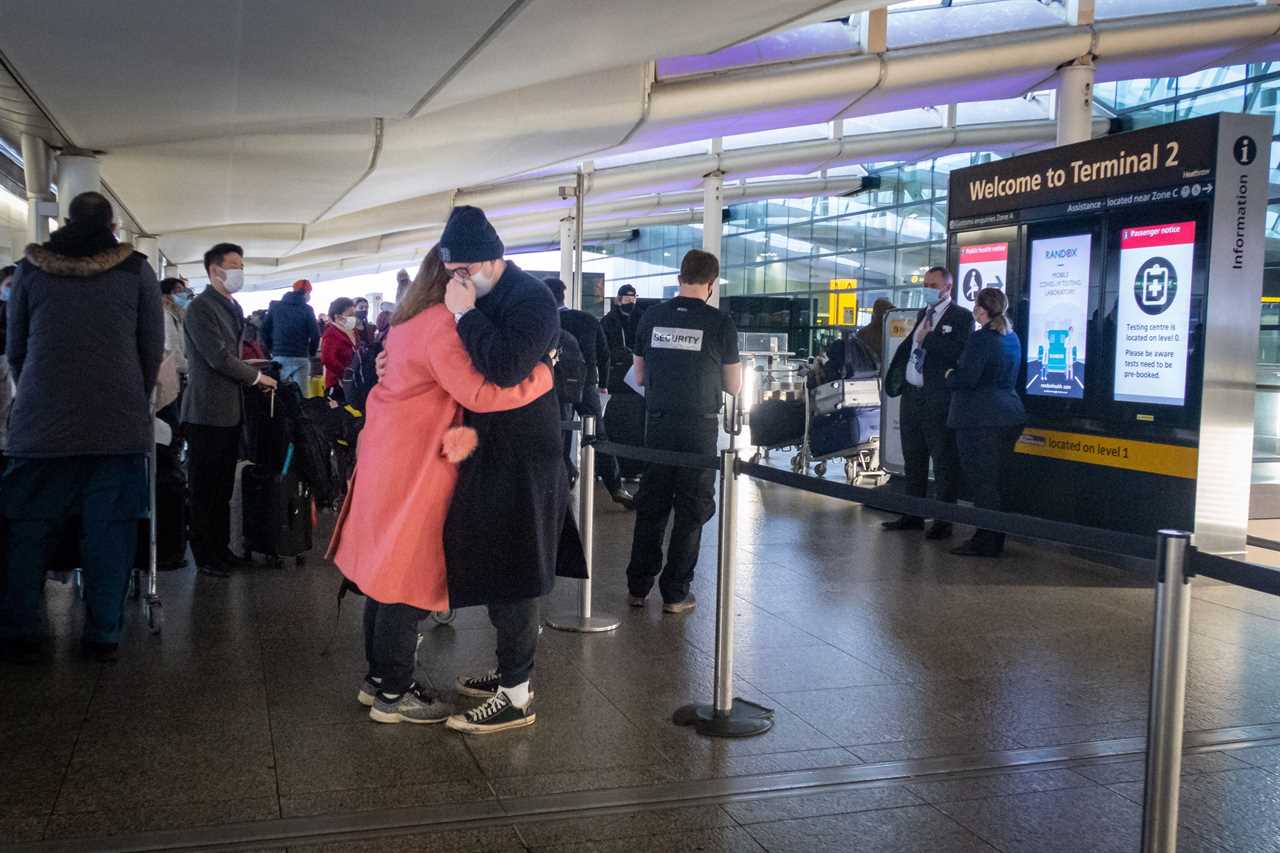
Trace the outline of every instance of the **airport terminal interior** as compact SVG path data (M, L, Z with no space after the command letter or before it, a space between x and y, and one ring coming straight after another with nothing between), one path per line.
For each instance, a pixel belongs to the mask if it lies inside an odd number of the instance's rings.
M702 249L720 259L712 303L734 320L747 380L719 421L719 462L736 459L735 477L715 476L716 511L703 528L689 611L667 613L657 592L637 603L626 584L637 516L602 481L577 480L568 502L588 548L591 582L562 578L544 599L532 681L536 725L470 736L440 725L377 725L357 698L368 672L361 597L326 554L342 501L307 504L308 551L252 558L223 577L200 572L191 551L166 571L155 570L156 488L113 660L83 655L84 572L50 571L44 585L44 643L39 661L0 661L0 853L75 851L722 851L914 853L1280 853L1280 6L1273 0L701 0L513 0L242 3L136 0L127 4L0 2L0 268L65 227L72 198L96 190L113 204L117 237L145 255L157 277L214 288L204 252L219 242L243 247L244 314L272 303L303 279L317 315L340 296L395 303L398 270L415 276L457 207L481 207L518 266L565 280L569 305L602 319L628 285L646 312L677 295L682 257ZM955 279L953 303L974 308L980 287L1004 291L1021 345L1015 394L1026 407L1002 514L909 499L892 362L929 309L938 266ZM454 679L493 667L496 634L483 605L433 613L419 623L415 681L466 708ZM819 450L822 390L844 360L884 299L861 388L857 440ZM723 723L732 697L759 706L760 732L738 738L672 722L677 708L698 703ZM1000 557L953 554L978 524L1011 533ZM882 526L912 509L958 522L945 537ZM763 440L767 406L795 408L800 433ZM574 464L600 461L577 413L570 431ZM151 458L187 459L178 429ZM608 631L570 631L586 605ZM402 517L367 533L373 542L406 528ZM356 452L344 440L332 450L337 472ZM317 366L305 393L327 394Z

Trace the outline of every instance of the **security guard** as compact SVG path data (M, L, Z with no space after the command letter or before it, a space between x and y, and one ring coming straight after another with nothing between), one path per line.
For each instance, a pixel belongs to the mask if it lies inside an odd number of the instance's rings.
M678 296L645 312L636 335L634 369L638 383L644 387L647 407L645 447L704 454L716 453L722 392L738 395L743 380L733 319L707 304L719 277L719 262L713 254L693 249L682 259ZM630 563L627 570L631 607L642 607L657 576L666 613L682 613L693 609L697 602L689 591L698 555L702 527L714 513L714 471L650 464L643 474L635 501L636 519ZM672 510L675 518L664 569L662 542Z

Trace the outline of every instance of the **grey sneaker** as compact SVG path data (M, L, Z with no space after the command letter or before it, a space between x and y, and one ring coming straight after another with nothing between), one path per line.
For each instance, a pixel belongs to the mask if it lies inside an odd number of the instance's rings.
M358 691L357 700L359 704L365 707L374 707L376 695L379 688L379 684L367 676L363 681Z
M663 607L664 613L675 614L685 613L694 609L697 603L694 595L691 592L686 598L679 602L664 602Z
M514 705L506 692L500 691L483 704L464 713L450 716L446 724L447 728L467 734L490 734L533 725L536 721L536 715L532 709L533 696L523 708Z
M456 681L456 689L459 694L476 698L490 698L498 692L499 684L499 675L496 668L482 675L469 677L459 676Z
M371 720L382 723L396 723L405 722L417 724L434 724L446 721L455 709L449 704L444 702L419 686L415 685L395 699L388 699L380 692L375 696L375 700L369 714Z

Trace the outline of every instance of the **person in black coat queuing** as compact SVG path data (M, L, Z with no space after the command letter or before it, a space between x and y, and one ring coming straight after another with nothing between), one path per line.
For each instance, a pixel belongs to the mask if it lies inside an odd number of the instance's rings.
M1025 411L1017 390L1018 372L1022 357L1021 343L1009 324L1007 295L995 288L984 288L978 293L973 314L981 329L971 335L956 367L946 373L947 385L953 392L947 424L955 431L957 446L964 473L976 508L1001 509L1013 452L1026 420ZM999 556L1003 549L1004 533L979 529L969 541L952 550L953 554L965 556Z
M906 494L923 498L927 494L930 460L934 469L937 499L954 503L959 495L960 473L954 434L947 426L952 390L947 386L946 373L955 368L973 329L973 314L952 300L953 280L949 271L939 266L927 270L924 281L927 306L920 311L911 335L897 348L885 380L887 394L894 397L901 393L900 426L906 481ZM904 516L882 524L886 530L924 529L924 519L915 516ZM926 534L928 539L942 539L951 535L951 523L935 521Z
M604 334L608 350L609 366L601 377L601 385L610 394L636 394L626 383L623 378L632 366L635 347L636 334L641 313L636 306L637 294L636 288L628 283L619 287L613 306L601 321L601 328Z
M565 305L565 283L557 278L549 278L545 281L557 303L561 327L575 338L579 345L587 366L587 374L583 387L581 403L576 406L580 415L596 418L596 436L603 441L608 439L603 423L603 406L599 392L607 380L610 364L610 350L600 321L585 311L570 308ZM614 502L629 510L634 509L634 498L623 488L618 462L614 457L601 454L597 457L599 473ZM564 440L567 457L572 443L572 432L566 431Z
M447 727L469 734L488 734L535 723L530 685L538 636L540 598L552 592L556 576L586 578L585 555L569 505L568 473L563 465L558 394L554 390L513 412L467 413L465 422L477 431L477 450L459 466L459 475L445 524L444 544L449 596L453 608L485 604L497 633L497 668L485 674L457 679L458 693L487 700L480 706L449 718ZM476 369L495 385L511 387L525 379L556 345L561 329L555 303L545 284L503 258L504 245L480 208L462 206L453 211L438 244L441 258L452 277L444 300L457 319L457 331Z

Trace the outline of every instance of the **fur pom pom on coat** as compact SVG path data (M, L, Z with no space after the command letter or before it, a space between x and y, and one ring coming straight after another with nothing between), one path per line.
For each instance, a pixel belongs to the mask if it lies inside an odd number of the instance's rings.
M442 440L442 453L450 462L459 463L469 457L475 450L478 444L478 434L473 428L466 426L455 426L446 431Z

